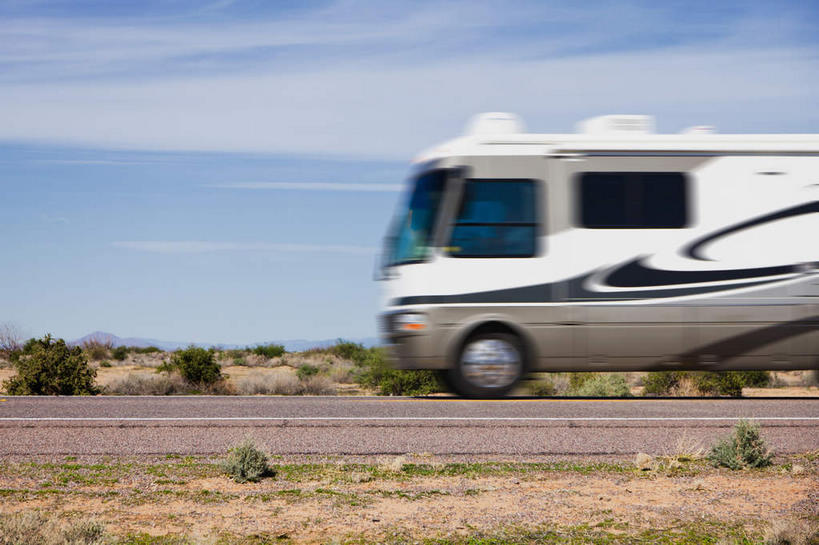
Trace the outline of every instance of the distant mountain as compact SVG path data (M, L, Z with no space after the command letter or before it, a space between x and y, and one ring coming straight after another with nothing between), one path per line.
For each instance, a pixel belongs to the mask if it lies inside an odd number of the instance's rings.
M318 347L326 347L335 344L339 339L308 340L304 339L274 340L254 343L247 345L212 343L195 343L189 342L167 341L146 338L130 337L123 338L108 332L96 331L68 343L74 345L80 345L89 341L95 341L103 343L109 343L113 346L130 346L143 347L154 346L163 350L170 351L187 347L192 345L207 348L213 346L226 349L237 349L264 344L282 344L288 352L296 352ZM343 339L361 344L367 347L379 345L379 339L374 337Z

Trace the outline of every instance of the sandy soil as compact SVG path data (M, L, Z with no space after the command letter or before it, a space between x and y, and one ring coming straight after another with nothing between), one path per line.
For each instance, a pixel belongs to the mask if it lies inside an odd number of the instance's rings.
M306 543L325 541L330 537L361 536L376 538L397 531L412 536L433 536L497 529L505 526L534 527L544 524L566 526L603 523L631 531L707 521L752 524L768 521L819 515L819 478L814 467L804 473L778 472L733 472L709 469L688 477L653 472L582 474L567 471L522 473L505 476L451 476L396 479L362 478L360 482L338 483L329 478L319 481L296 482L273 478L257 483L239 484L219 475L170 482L141 475L109 486L70 484L63 495L37 494L22 501L7 497L0 505L0 513L11 513L34 508L56 513L70 513L102 519L114 533L143 532L154 534L181 533L201 537L225 531L240 535L264 532ZM43 489L34 478L0 473L0 489Z

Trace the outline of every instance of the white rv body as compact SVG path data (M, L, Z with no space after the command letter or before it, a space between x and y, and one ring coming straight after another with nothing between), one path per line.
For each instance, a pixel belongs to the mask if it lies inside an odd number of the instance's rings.
M523 371L620 371L678 369L819 369L819 135L721 135L701 126L673 135L653 135L653 121L645 116L606 116L582 123L580 134L524 134L516 116L494 113L472 121L473 132L424 152L416 160L416 179L432 172L444 182L424 246L409 260L394 260L396 235L412 237L412 214L400 210L387 243L383 280L383 327L399 368L455 369L473 333L499 330L518 347ZM473 219L492 207L486 196L494 190L511 204L518 195L534 195L534 221L510 221L477 222ZM534 237L532 254L506 256L501 242L508 239L524 248L526 237ZM454 236L478 249L469 255L452 243ZM480 241L480 233L506 233L496 241ZM494 245L501 254L483 257L480 249Z

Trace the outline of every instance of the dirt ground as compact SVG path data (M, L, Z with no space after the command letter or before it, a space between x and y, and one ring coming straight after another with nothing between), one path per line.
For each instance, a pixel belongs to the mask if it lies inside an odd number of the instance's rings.
M200 470L190 459L178 464L106 459L91 463L21 464L4 463L0 468L0 515L35 509L60 515L94 517L116 534L144 532L154 535L177 534L203 538L225 532L236 535L265 534L289 538L298 543L326 542L329 538L364 537L375 540L391 535L429 537L465 534L511 526L521 528L551 525L561 527L589 525L629 532L690 524L745 525L754 529L769 522L819 516L819 461L814 457L783 461L769 470L729 472L699 464L670 471L660 468L643 472L626 463L597 471L562 469L533 470L524 464L509 466L501 472L467 472L429 476L403 473L404 459L383 459L378 473L339 464L298 466L307 470L280 471L278 476L255 483L237 484L221 474L213 463ZM443 468L444 460L425 459L424 463Z

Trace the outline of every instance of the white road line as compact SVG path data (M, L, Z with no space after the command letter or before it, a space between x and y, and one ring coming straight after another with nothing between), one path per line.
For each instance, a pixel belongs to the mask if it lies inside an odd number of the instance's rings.
M197 421L493 421L560 422L583 421L730 421L744 419L758 421L819 421L819 417L793 416L737 416L715 417L388 417L339 417L335 416L297 417L257 417L249 416L245 417L0 417L0 422L38 422L42 421L79 422L134 422L145 421L154 422Z

